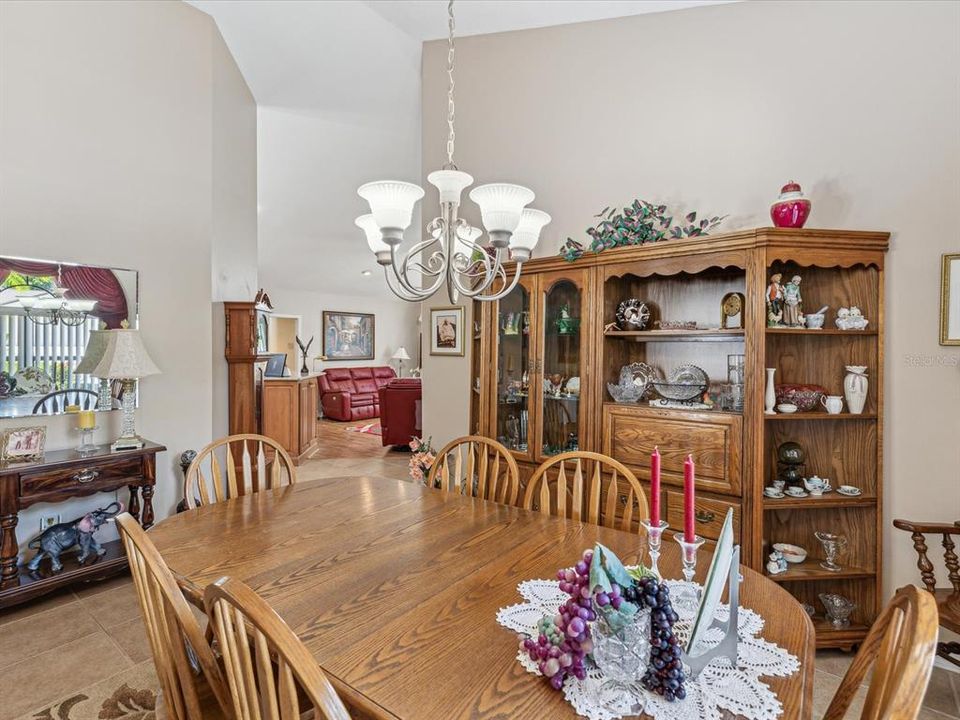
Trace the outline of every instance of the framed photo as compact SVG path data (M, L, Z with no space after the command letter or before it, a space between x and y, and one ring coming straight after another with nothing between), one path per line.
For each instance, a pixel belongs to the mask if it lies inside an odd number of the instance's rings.
M328 361L347 360L368 360L374 358L375 348L375 318L374 314L323 311L322 317L323 335L323 354Z
M940 314L940 345L960 345L960 254L944 254L942 259L941 307Z
M29 462L42 459L43 455L46 433L46 426L27 426L29 427L9 428L0 432L0 462Z
M430 330L431 334L430 355L464 356L464 308L460 306L450 306L448 307L432 307L430 313Z

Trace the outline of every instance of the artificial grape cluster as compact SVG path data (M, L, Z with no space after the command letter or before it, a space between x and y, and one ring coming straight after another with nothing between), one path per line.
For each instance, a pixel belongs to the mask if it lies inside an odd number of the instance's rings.
M673 631L673 625L678 619L677 613L673 610L669 595L669 588L654 577L641 577L633 586L623 589L623 598L651 610L651 636L650 665L642 680L642 684L645 688L662 696L668 701L683 700L686 696L681 656L681 646L677 637Z
M593 649L588 622L596 620L589 584L590 567L594 550L586 550L581 560L574 567L558 571L559 589L571 596L560 608L557 615L544 617L538 624L539 635L537 639L525 638L521 641L522 648L536 662L541 673L548 678L552 687L559 690L568 676L582 680L586 678L585 657Z

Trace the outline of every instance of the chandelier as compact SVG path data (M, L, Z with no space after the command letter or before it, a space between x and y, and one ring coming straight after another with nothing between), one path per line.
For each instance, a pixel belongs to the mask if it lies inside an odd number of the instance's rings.
M49 287L30 282L8 285L4 289L19 291L16 301L28 319L39 325L55 325L78 326L84 323L96 305L97 300L68 299L65 294L70 291L62 286L61 269L58 265L57 281Z
M454 76L454 22L453 3L448 2L448 116L447 161L441 169L430 173L426 179L439 190L440 214L427 225L427 238L416 243L401 257L403 233L411 223L414 205L426 194L419 185L400 181L379 181L363 184L357 193L369 203L371 213L357 218L355 222L365 233L369 247L384 270L386 281L392 292L405 301L418 302L434 295L444 283L450 302L457 303L460 296L485 301L499 300L517 285L523 263L530 259L542 229L552 219L546 212L526 207L536 197L530 189L516 184L498 183L477 186L469 192L470 199L479 206L487 240L481 241L482 230L469 225L458 213L462 191L473 183L473 177L457 168L454 162L455 129ZM516 264L510 279L504 266L508 256Z

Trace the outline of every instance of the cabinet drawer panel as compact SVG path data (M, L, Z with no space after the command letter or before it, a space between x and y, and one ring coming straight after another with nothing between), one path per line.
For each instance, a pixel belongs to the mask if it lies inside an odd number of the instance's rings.
M733 521L734 543L740 543L740 531L741 509L740 504L698 495L695 499L695 532L702 537L712 540L718 540L728 509L733 509ZM671 528L679 532L683 532L684 522L684 500L682 492L666 491L666 519Z
M644 408L614 407L606 406L605 411L604 434L605 452L629 466L639 478L649 479L650 456L656 446L662 455L661 466L663 483L682 486L683 464L687 454L692 455L696 466L697 486L715 492L740 496L741 488L740 468L742 419L737 415L702 413L676 413Z
M62 493L75 493L79 491L96 491L117 487L142 477L142 465L140 456L90 462L90 466L79 466L72 468L43 471L22 474L20 479L21 487L20 494L23 501L36 501L43 497Z

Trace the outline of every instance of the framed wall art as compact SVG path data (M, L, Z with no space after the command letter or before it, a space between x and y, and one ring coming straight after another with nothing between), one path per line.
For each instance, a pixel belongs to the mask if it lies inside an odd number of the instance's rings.
M442 356L464 356L464 308L460 306L449 306L447 307L433 307L430 311L430 354Z
M6 463L21 462L29 462L42 459L44 450L46 431L46 426L28 426L26 427L10 428L0 431L0 462Z
M375 348L375 318L374 314L328 311L322 312L323 339L323 354L328 361L349 360L369 360L374 358Z
M941 277L940 345L960 345L960 254L944 254L942 258Z

